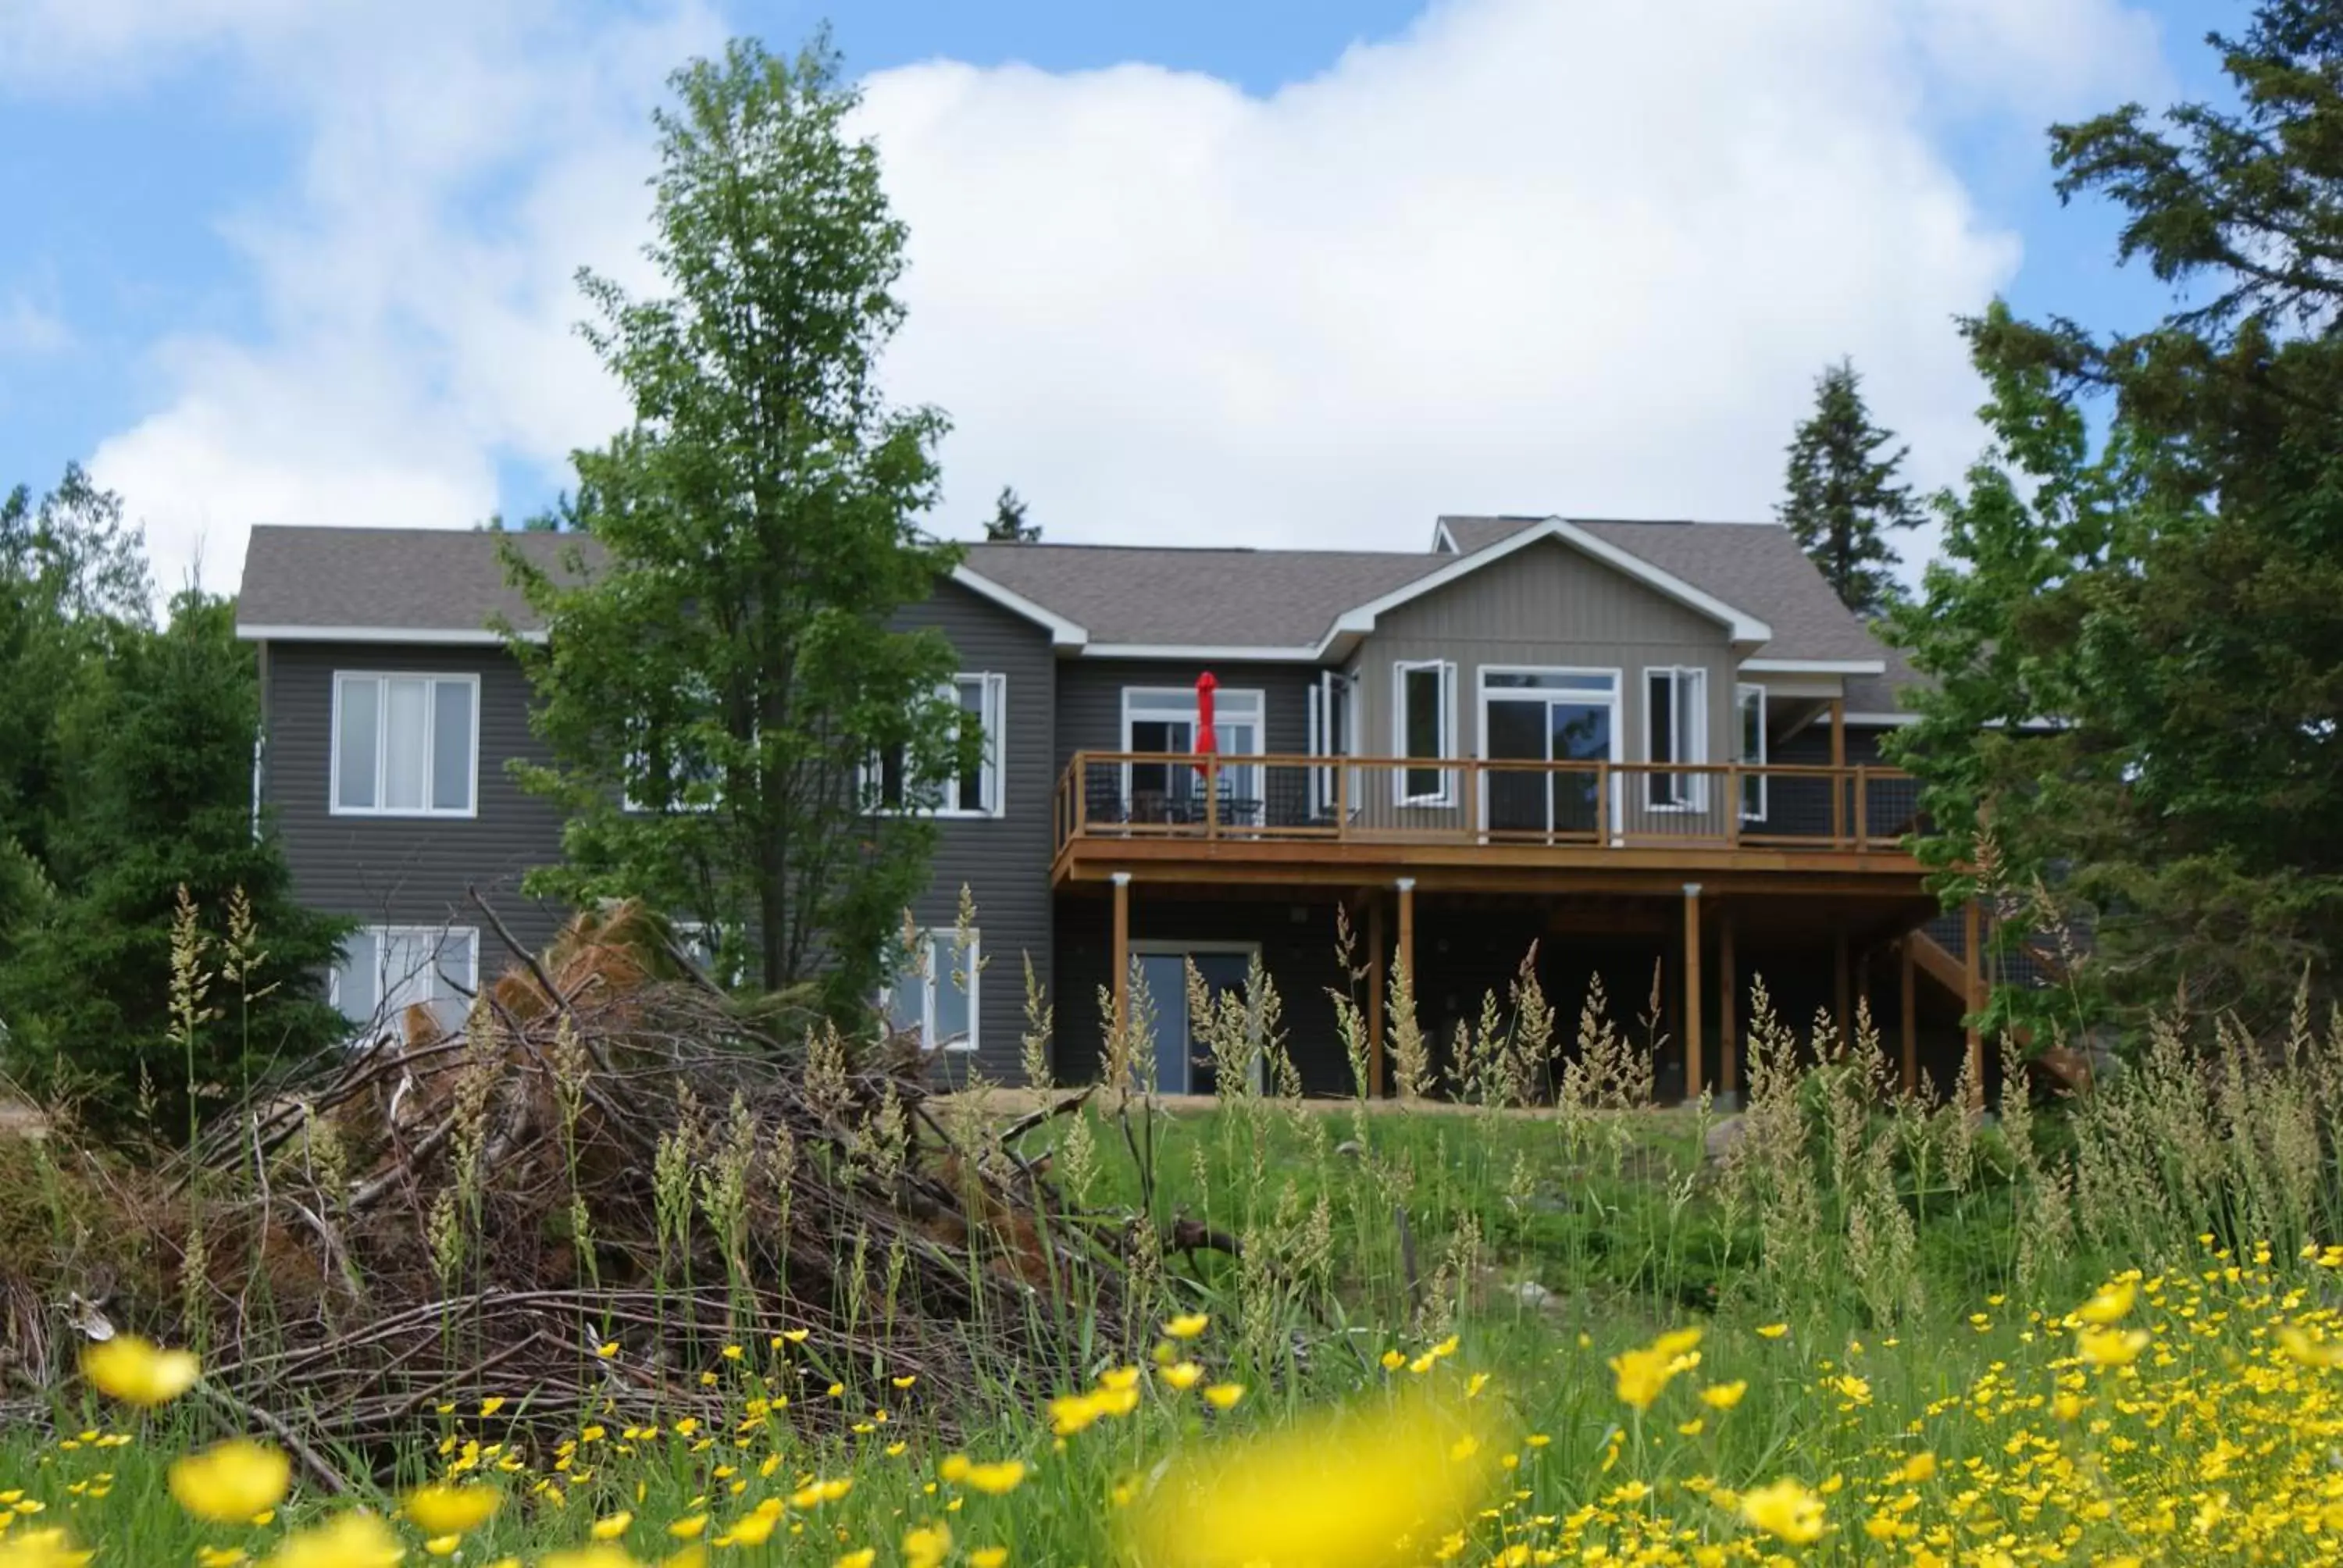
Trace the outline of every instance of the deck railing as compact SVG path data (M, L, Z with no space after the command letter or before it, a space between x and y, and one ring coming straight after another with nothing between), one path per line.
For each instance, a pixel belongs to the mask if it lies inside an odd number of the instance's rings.
M1086 752L1077 753L1060 781L1056 804L1057 848L1109 840L1324 841L1338 844L1449 844L1893 851L1916 826L1918 786L1911 775L1882 767L1639 763Z

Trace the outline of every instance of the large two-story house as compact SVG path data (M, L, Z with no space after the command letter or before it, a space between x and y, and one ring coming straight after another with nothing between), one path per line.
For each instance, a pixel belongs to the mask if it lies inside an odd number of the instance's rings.
M1660 1091L1738 1089L1754 978L1796 1026L1867 1000L1903 1072L1946 1081L1958 1063L1976 944L1947 933L1903 838L1914 822L1915 784L1878 758L1907 670L1838 601L1779 526L1446 517L1423 552L981 545L904 620L940 628L958 653L960 702L987 736L982 768L949 788L930 890L911 914L943 946L963 886L979 910L974 965L939 951L910 970L885 1003L947 1063L1013 1078L1023 1026L1025 960L1056 1003L1055 1070L1063 1080L1094 1073L1109 1023L1144 986L1162 1089L1210 1087L1191 1040L1184 967L1230 987L1258 954L1281 993L1292 1050L1310 1090L1350 1088L1332 996L1346 990L1367 1010L1375 1077L1386 1083L1383 995L1396 968L1410 975L1423 1028L1443 1041L1530 953L1566 1026L1598 976L1616 1020L1662 1038ZM491 624L532 625L498 562L506 541L556 560L565 536L264 526L253 532L239 605L240 635L256 644L266 702L255 799L281 832L299 897L364 922L332 984L354 1019L417 1000L457 1001L502 962L465 890L478 885L523 941L543 941L566 913L523 898L521 874L560 853L553 809L518 790L506 763L544 754L529 728L528 684ZM1338 912L1355 932L1354 973L1337 960Z

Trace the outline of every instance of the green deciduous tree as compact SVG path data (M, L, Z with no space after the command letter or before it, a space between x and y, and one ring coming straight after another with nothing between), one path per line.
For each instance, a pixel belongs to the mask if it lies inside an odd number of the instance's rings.
M2026 324L1998 309L1971 326L1976 358L1994 387L1998 451L1946 506L1949 560L1898 628L1919 666L1944 682L1903 744L1947 831L1936 851L1950 858L1983 808L2019 872L2038 876L2096 940L2090 971L2107 1005L2130 1009L2187 993L2258 1019L2282 1011L2306 971L2329 995L2343 931L2343 3L2286 0L2264 5L2241 40L2217 39L2238 106L2181 106L2155 123L2137 105L2051 133L2062 196L2105 196L2126 214L2120 250L2183 291L2184 305L2145 330L2100 339L2068 323ZM2102 400L2107 432L2097 454L2087 455L2081 403ZM2035 733L1975 730L1985 718L2056 719Z
M903 316L894 294L905 235L882 196L876 150L843 129L855 100L824 37L789 63L741 42L675 75L676 106L661 114L652 258L669 292L636 299L599 276L581 279L599 318L588 337L633 398L635 423L602 447L578 454L578 518L608 554L593 573L573 550L567 572L538 572L509 555L510 569L548 627L547 640L514 644L538 694L536 723L556 760L522 779L566 808L565 863L536 871L531 888L571 900L639 894L669 914L710 924L749 975L771 991L815 980L836 1015L868 1008L903 910L924 886L934 827L918 814L870 811L869 762L893 780L948 778L970 744L946 696L953 656L938 635L893 629L898 611L928 597L957 556L921 533L916 519L935 500L940 414L887 407L875 382L876 359ZM894 798L917 805L916 782Z
M1798 426L1789 450L1785 498L1776 513L1847 607L1865 618L1877 616L1896 599L1898 588L1892 570L1899 559L1887 533L1914 527L1920 515L1907 487L1896 479L1908 447L1884 452L1895 437L1873 423L1860 391L1860 377L1850 360L1841 360L1816 377L1815 412Z

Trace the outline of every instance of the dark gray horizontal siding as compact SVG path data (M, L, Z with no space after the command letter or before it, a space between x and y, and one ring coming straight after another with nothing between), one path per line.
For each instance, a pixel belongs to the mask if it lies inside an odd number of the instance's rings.
M939 931L953 926L963 885L974 901L984 966L979 983L978 1065L994 1081L1017 1079L1023 1022L1023 967L1028 956L1043 988L1052 984L1050 868L1054 849L1053 807L1056 779L1056 661L1046 632L1027 619L949 581L929 601L897 617L898 626L933 628L951 641L960 673L991 673L1004 676L1003 815L997 819L942 819L929 890L914 905L913 917L920 925ZM966 1058L946 1058L940 1067L952 1074Z
M297 898L312 907L377 924L486 926L465 892L476 884L519 940L535 947L551 937L564 911L523 896L518 883L526 869L558 858L559 819L550 805L523 794L505 768L509 758L546 760L547 752L529 731L527 680L516 662L500 648L279 643L267 646L263 795L285 847ZM337 671L471 675L479 677L478 815L468 819L334 816L328 809L334 675ZM483 930L480 955L483 974L499 973L508 959L492 932Z

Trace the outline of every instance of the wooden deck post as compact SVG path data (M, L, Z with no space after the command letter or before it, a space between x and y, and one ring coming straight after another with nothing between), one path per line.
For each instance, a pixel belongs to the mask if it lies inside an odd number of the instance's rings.
M1701 883L1684 883L1684 1024L1685 1072L1684 1100L1695 1101L1702 1092L1704 1077L1701 982Z
M1979 907L1974 897L1964 908L1965 1038L1967 1069L1971 1085L1968 1110L1981 1112L1985 1106L1982 1030L1976 1018L1985 1005L1982 994L1981 928Z
M1720 1023L1718 1045L1720 1083L1724 1099L1738 1102L1740 1072L1737 1056L1737 982L1735 947L1735 920L1730 906L1719 905L1719 966Z
M1396 879L1398 920L1397 932L1396 971L1403 984L1410 988L1411 996L1417 979L1414 962L1414 879L1410 876Z
M1838 1037L1838 1054L1843 1058L1849 1048L1853 1020L1851 993L1850 956L1847 936L1843 927L1834 931L1834 1013Z
M1111 943L1112 954L1112 984L1115 1026L1119 1038L1128 1033L1130 1000L1129 892L1131 877L1129 871L1111 872L1112 892Z
M1830 700L1829 707L1830 764L1834 771L1831 782L1833 842L1835 847L1844 847L1846 838L1846 781L1844 771L1846 767L1845 705L1843 697Z
M1916 990L1916 961L1911 936L1907 935L1897 943L1900 958L1901 1091L1906 1097L1916 1092L1917 1081Z
M1369 1095L1377 1100L1384 1097L1386 1073L1384 1031L1385 990L1384 931L1383 909L1379 892L1369 893L1368 923L1368 943L1369 950L1367 1020L1368 1023L1370 1074Z

